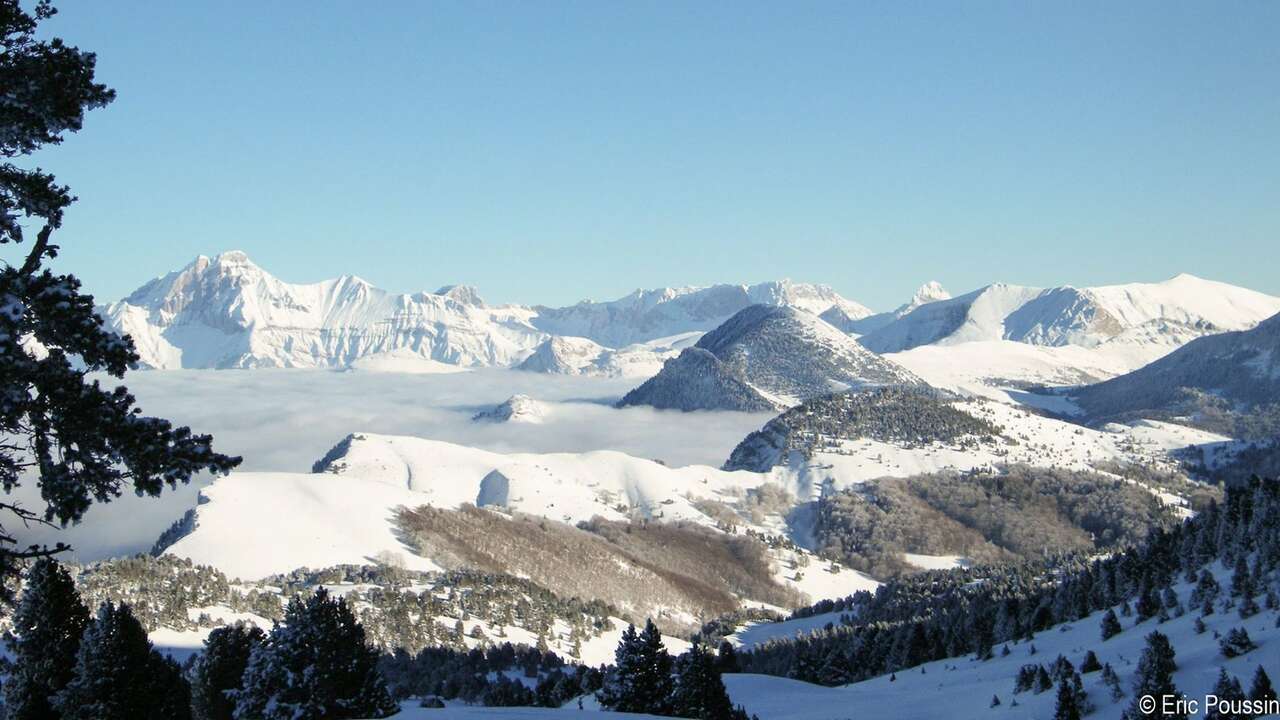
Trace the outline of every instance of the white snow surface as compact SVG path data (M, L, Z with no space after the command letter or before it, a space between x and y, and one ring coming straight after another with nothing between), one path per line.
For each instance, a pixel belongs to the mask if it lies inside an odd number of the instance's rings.
M338 564L371 564L380 552L402 557L406 568L426 571L442 569L411 551L395 536L390 516L396 507L422 504L413 491L396 484L374 480L341 477L329 474L233 473L202 490L195 531L183 538L165 552L219 568L231 578L255 579L304 567L317 569Z

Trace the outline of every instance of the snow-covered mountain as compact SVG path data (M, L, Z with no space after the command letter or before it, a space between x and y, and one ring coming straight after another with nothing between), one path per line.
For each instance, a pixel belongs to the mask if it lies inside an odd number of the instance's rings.
M229 251L211 258L201 256L186 267L149 282L124 299L100 309L109 326L132 337L146 368L353 367L425 370L439 369L423 360L463 367L509 367L528 361L523 369L557 373L644 377L657 371L662 361L743 308L757 303L798 307L816 313L835 307L857 318L871 311L824 286L782 281L757 284L638 291L615 302L583 302L568 308L486 305L473 288L452 285L431 293L398 294L381 290L352 275L310 284L285 283L253 263L243 252Z
M876 352L889 353L905 351L925 344L952 345L975 341L1007 340L1045 346L1077 345L1090 348L1125 346L1157 346L1167 352L1196 337L1229 330L1245 329L1280 311L1280 298L1184 274L1160 283L1138 283L1088 288L1060 287L1047 289L994 284L955 298L925 303L892 322L861 337L863 344Z
M607 348L586 338L553 336L537 346L529 357L514 367L519 370L562 375L582 375L604 377L651 377L660 370L664 361L677 355L681 349L692 346L702 334L696 331L667 338L661 338L616 349Z
M951 298L951 294L936 281L930 281L919 287L910 300L892 311L861 317L851 316L838 307L833 307L820 315L823 319L845 332L860 335L869 333L884 327L926 304Z
M1130 373L1081 389L1072 397L1088 415L1097 420L1194 414L1201 401L1195 400L1194 394L1204 395L1206 400L1223 403L1228 411L1243 411L1280 402L1280 313L1248 330L1222 333L1195 339L1166 356Z
M258 267L242 252L232 251L211 258L199 257L187 267L150 282L126 298L105 308L103 316L114 329L131 335L145 366L162 368L345 367L365 357L398 353L460 366L510 365L521 359L546 336L528 324L532 311L515 306L487 307L473 289L461 286L445 287L434 293L398 294L383 291L352 275L312 284L286 284Z
M757 304L798 308L817 315L835 307L846 316L857 318L870 316L872 311L858 303L845 299L829 287L783 280L752 285L719 285L703 288L692 287L637 290L624 298L608 302L584 302L565 308L535 307L536 315L532 322L538 328L551 334L588 338L604 346L616 348L661 337L697 331L704 332L713 329L744 308Z
M779 408L834 391L867 386L906 384L920 384L920 380L903 368L861 347L856 341L811 313L793 308L757 305L744 309L698 341L697 345L665 365L660 373L624 397L620 405L648 405L685 410L702 409L740 409L744 402L756 407L761 399ZM713 391L731 390L729 395L717 397Z

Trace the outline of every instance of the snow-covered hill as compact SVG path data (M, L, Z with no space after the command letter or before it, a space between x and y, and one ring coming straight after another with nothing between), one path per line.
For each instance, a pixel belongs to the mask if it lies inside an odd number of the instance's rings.
M670 468L656 462L609 451L574 454L501 454L438 441L407 437L353 434L337 445L307 473L234 473L203 490L192 531L167 551L248 579L303 566L317 567L355 562L383 551L404 552L404 544L395 538L390 516L393 508L427 505L454 509L466 504L515 510L573 524L597 517L622 521L632 516L690 521L712 527L715 522L693 505L699 497L732 502L767 481L762 474L725 472L705 466ZM298 509L282 516L279 507ZM435 569L428 563L420 569Z
M858 387L898 384L917 385L921 381L905 369L861 347L856 341L811 313L793 308L756 305L742 310L713 331L703 336L694 347L666 364L661 372L623 398L621 405L643 405L684 410L709 409L757 409L761 402L771 403L775 408L788 407L811 397Z
M927 344L954 345L964 342L1006 340L1046 346L1078 345L1095 349L1110 344L1156 346L1167 352L1195 337L1230 330L1245 329L1280 311L1280 298L1184 274L1160 283L1138 283L1088 288L1059 287L1046 289L996 284L950 299L926 303L861 339L866 346L881 353L899 352Z
M802 499L813 499L883 477L908 477L945 470L990 471L1005 463L1083 471L1111 463L1132 464L1164 472L1177 470L1176 452L1189 446L1217 446L1228 439L1221 435L1162 422L1142 421L1130 425L1112 424L1098 430L1064 422L1005 403L976 398L963 401L933 401L910 394L888 393L881 398L870 392L864 401L840 396L816 399L787 411L746 437L733 451L723 467L730 470L764 472ZM953 414L973 418L972 422L955 422ZM1167 502L1178 504L1182 501L1155 491Z
M430 558L414 558L395 528L395 508L425 505L448 509L470 505L523 513L573 525L596 517L620 522L634 518L682 521L713 530L727 521L763 533L790 537L804 546L807 529L790 517L791 510L821 497L880 477L990 467L1003 461L1082 470L1107 461L1171 467L1169 451L1198 441L1218 442L1219 436L1149 423L1136 427L1116 426L1104 431L1088 430L991 401L957 402L954 408L1000 430L1001 436L979 445L948 441L876 439L854 429L814 437L811 450L792 457L761 451L754 456L774 458L747 470L727 471L703 465L674 467L612 451L577 453L498 453L427 439L359 433L345 438L314 465L312 473L234 473L203 490L192 519L180 528L186 533L166 551L247 579L307 567L363 562L383 552L405 555L408 566L434 570ZM811 586L822 573L782 579L802 591L836 588ZM757 498L764 488L783 502L764 506Z

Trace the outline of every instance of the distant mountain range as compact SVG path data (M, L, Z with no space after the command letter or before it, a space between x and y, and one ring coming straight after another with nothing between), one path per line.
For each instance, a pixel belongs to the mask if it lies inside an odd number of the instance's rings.
M1011 342L1047 348L1068 347L1098 350L1112 361L1088 364L1092 375L1096 365L1126 372L1203 335L1246 329L1280 311L1280 298L1183 274L1166 282L1089 288L1033 288L996 284L953 298L938 283L927 283L906 303L891 312L876 313L827 287L784 280L757 284L639 290L621 299L562 307L486 304L472 287L450 285L434 292L390 293L351 275L307 285L284 283L253 263L243 252L233 251L198 258L188 266L147 283L126 298L100 309L111 328L132 336L144 366L155 369L289 367L408 369L416 361L422 372L474 367L511 367L545 373L652 377L670 360L744 309L757 305L787 308L823 319L820 326L838 329L876 353L896 353L926 346L948 347L972 341ZM783 382L749 382L759 390L799 399L809 394ZM760 363L737 358L741 373L757 377L768 372ZM792 324L816 333L813 323ZM840 343L847 355L857 352Z
M131 335L146 368L346 367L370 358L393 355L399 368L408 356L464 367L509 367L528 361L525 369L576 374L651 374L678 349L682 335L712 330L741 309L756 304L793 306L817 313L836 307L857 318L872 312L823 286L782 281L746 286L725 285L640 291L611 302L583 302L567 308L486 305L472 287L449 286L432 293L397 294L381 290L352 275L310 284L284 283L253 263L243 252L229 251L211 258L201 256L184 268L147 283L126 298L100 310L113 329ZM645 343L653 343L622 354L607 352ZM556 337L574 341L547 344Z
M1062 287L1045 289L1002 284L994 284L954 298L926 302L859 338L865 346L879 353L897 353L928 344L953 345L967 342L1005 340L1044 346L1073 345L1094 348L1108 344L1158 344L1170 350L1203 335L1248 328L1280 311L1280 298L1184 274L1166 281L1086 288Z

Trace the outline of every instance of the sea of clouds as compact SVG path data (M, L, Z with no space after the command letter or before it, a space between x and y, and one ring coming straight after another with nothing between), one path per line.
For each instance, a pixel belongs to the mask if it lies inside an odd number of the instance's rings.
M261 370L138 371L128 375L125 382L146 414L165 417L203 433L213 434L217 451L242 456L244 471L310 472L311 464L349 433L356 432L409 435L463 444L499 452L578 452L609 448L676 466L694 464L720 465L743 436L767 422L769 414L658 411L647 408L614 409L610 404L640 381L633 379L570 377L505 370L487 370L447 374L384 373L383 371ZM40 527L18 528L21 543L69 542L74 549L70 556L82 562L147 551L159 534L196 502L203 480L153 498L138 498L129 493L111 503L93 507L81 524L60 530ZM520 392L546 404L547 413L542 423L474 423L470 418ZM42 508L36 488L30 482L15 494L30 508Z

